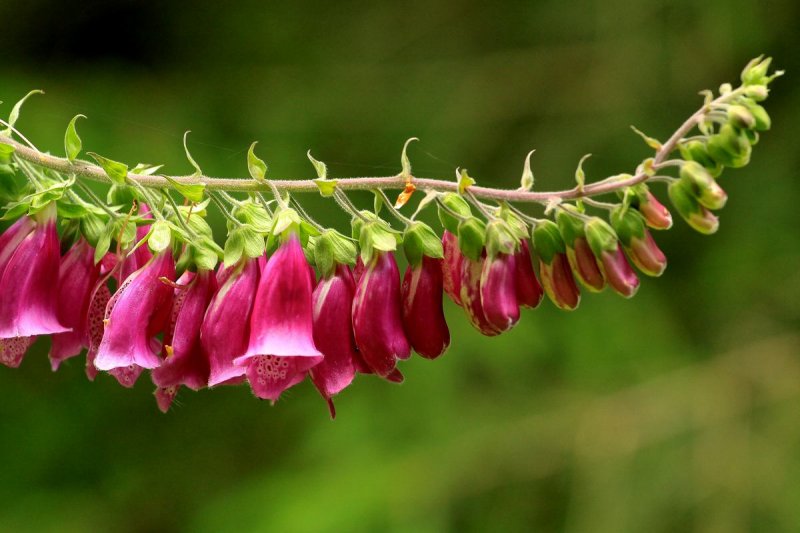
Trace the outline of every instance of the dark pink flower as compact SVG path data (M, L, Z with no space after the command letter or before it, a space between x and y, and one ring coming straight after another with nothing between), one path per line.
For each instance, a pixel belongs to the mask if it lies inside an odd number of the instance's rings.
M246 367L234 365L234 360L246 353L249 341L251 315L256 292L259 285L259 268L258 261L254 259L245 259L228 269L218 290L212 299L205 314L200 331L201 345L210 365L209 386L239 383L245 379Z
M88 335L88 346L85 371L88 379L94 381L98 371L94 364L98 350L103 338L105 316L108 302L111 298L111 292L108 286L108 280L113 274L113 270L102 277L96 284L90 296L90 301L87 312L86 324L86 328Z
M490 321L486 317L481 298L481 276L486 259L485 254L478 260L473 260L466 256L462 255L461 274L460 278L461 282L461 289L460 296L461 304L473 326L484 335L489 336L499 335L500 331L492 325Z
M202 350L200 340L200 330L207 307L216 289L216 278L211 270L200 270L195 274L187 271L179 279L173 295L170 323L164 335L162 353L163 361L159 367L154 369L151 374L153 382L157 387L155 394L161 411L166 412L179 387L183 385L193 390L198 390L207 386L209 375L209 363Z
M60 322L65 326L72 328L72 331L52 335L51 339L52 343L49 355L53 371L56 371L63 360L79 355L84 348L88 348L87 316L91 294L100 275L100 265L94 264L94 249L81 237L62 258L59 273L57 305L57 315Z
M445 293L450 297L452 301L458 305L462 305L461 298L462 255L456 235L444 229L442 239L443 253L444 257L442 262L443 282L443 288Z
M423 255L420 262L416 267L409 266L405 273L402 285L403 323L407 338L414 350L423 357L433 359L444 353L450 344L450 335L443 311L443 279L442 260Z
M410 355L410 346L403 329L399 272L394 256L387 252L377 252L367 265L364 272L358 281L352 309L353 326L355 338L360 354L369 367L377 374L383 377L398 376L394 374L397 359L407 359Z
M624 248L628 256L637 268L646 274L652 276L660 276L666 268L667 264L667 258L660 249L649 231L645 228L643 236L639 237L635 236L630 239L628 243Z
M671 213L649 190L645 190L644 193L638 196L638 209L643 216L648 226L654 229L661 229L659 230L669 229L673 224Z
M515 260L516 272L515 270L517 297L520 306L534 308L538 306L543 296L543 290L535 274L527 240L522 240L520 244L520 248L515 255Z
M509 330L518 322L520 315L517 292L517 283L515 255L500 252L493 257L487 257L484 261L480 282L480 297L484 315L491 326L499 332L504 332Z
M613 251L603 251L599 258L601 267L609 285L618 293L627 298L632 297L637 291L639 286L639 282L638 278L628 262L621 247L617 244L617 248Z
M308 370L323 360L322 354L318 351L313 342L312 279L299 239L292 233L280 246L264 267L256 294L252 313L249 346L245 355L236 359L233 364L247 366L246 376L254 393L259 398L277 401L282 392L302 381Z
M339 264L331 276L321 279L312 294L313 310L313 334L315 346L324 354L324 360L310 370L311 380L328 403L332 418L336 416L331 398L350 385L356 373L358 357L353 333L351 312L355 289L355 282L348 266Z
M6 266L20 243L28 236L36 225L32 218L26 216L19 219L0 236L0 280ZM35 336L0 339L0 364L14 368L18 367L28 349L35 340Z
M556 253L549 264L540 258L539 265L540 274L543 286L548 296L555 305L561 309L570 310L576 309L580 301L580 292L575 282L566 253Z
M574 238L573 247L567 247L567 255L574 273L585 287L591 291L598 292L605 288L606 281L599 266L596 258L586 238L582 236Z
M171 308L172 287L161 281L162 276L171 281L175 276L175 267L171 251L168 249L155 256L144 266L132 274L123 282L109 302L107 307L104 334L93 365L102 372L134 365L146 369L156 368L162 363L153 348L152 338L162 330Z
M56 291L60 259L59 243L55 223L55 204L54 202L35 215L35 228L22 239L5 265L0 283L0 338L5 339L66 332L70 330L59 322L56 311ZM16 240L21 227L17 226L15 233L9 241Z

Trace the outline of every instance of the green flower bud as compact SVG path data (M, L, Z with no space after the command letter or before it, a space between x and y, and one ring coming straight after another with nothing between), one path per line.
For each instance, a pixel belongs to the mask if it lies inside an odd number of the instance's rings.
M681 144L679 146L680 153L684 160L689 161L694 161L702 165L715 177L720 176L724 166L709 155L706 143L700 140L695 139Z
M546 264L550 265L557 254L566 254L566 247L557 225L553 222L549 220L543 220L535 225L532 232L532 243L535 250L540 259Z
M727 200L727 195L706 169L697 163L693 162L686 162L681 166L680 173L681 179L687 181L700 204L710 209L721 209L725 204Z
M670 184L668 192L671 201L676 210L692 228L701 233L706 234L711 234L717 231L719 223L717 218L703 206L699 202L695 196L690 182L683 180L679 180Z
M621 206L612 211L610 217L611 224L619 239L625 246L629 246L632 240L636 238L643 238L646 231L646 227L645 220L641 213L634 209L626 209Z
M766 85L753 85L745 87L744 93L747 97L757 102L763 101L767 99L769 90Z
M755 122L753 128L758 131L765 131L770 129L771 125L771 118L763 106L751 101L745 101L745 105L753 116Z
M441 202L449 209L464 218L471 217L471 210L468 203L460 195L451 192L443 195ZM440 206L438 208L438 215L443 227L452 233L457 234L460 219L454 216Z
M745 166L749 161L752 148L747 137L739 133L729 124L724 124L719 133L711 136L708 142L707 147L709 155L716 161L725 166L733 168L739 168Z
M598 217L593 217L590 221L586 223L586 237L594 255L599 258L603 256L603 252L616 252L619 246L618 237L612 227L606 222Z
M770 57L764 59L762 55L748 62L741 74L741 79L744 85L764 85L769 82L767 74L772 58Z
M751 146L753 146L757 144L760 138L758 132L753 130L744 130L744 133L748 140Z
M731 105L728 109L727 114L729 121L735 128L742 129L750 129L754 127L756 123L753 113L746 107L742 105Z
M493 258L500 254L513 255L519 245L519 239L515 236L511 227L504 221L500 219L494 219L486 227L486 248L488 257Z
M457 230L459 245L462 254L476 262L481 257L485 242L486 232L484 223L476 218L472 217L459 223Z

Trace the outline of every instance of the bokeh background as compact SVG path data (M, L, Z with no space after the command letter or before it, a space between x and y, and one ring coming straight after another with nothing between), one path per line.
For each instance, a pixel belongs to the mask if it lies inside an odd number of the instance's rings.
M122 389L107 375L87 383L80 357L51 374L43 340L16 371L0 367L0 531L100 532L347 531L559 531L580 532L697 531L797 531L800 526L800 228L797 131L800 115L797 87L800 5L793 1L725 0L646 2L619 0L483 2L435 0L389 3L341 1L245 2L169 1L0 2L2 28L0 94L3 109L33 87L47 91L28 102L18 124L38 146L61 153L65 124L78 112L90 118L78 124L86 148L128 162L165 163L172 173L189 173L180 138L188 128L193 155L211 175L245 176L245 148L255 139L274 177L310 177L306 149L328 163L333 176L393 175L404 139L419 136L409 152L417 175L447 178L461 165L483 184L515 188L526 152L535 147L534 168L540 190L568 186L580 155L594 153L585 168L592 179L632 169L649 151L628 128L631 123L663 139L701 103L697 91L735 80L749 58L766 52L787 72L766 103L775 125L756 148L750 167L726 172L722 182L730 196L718 235L702 237L677 220L674 230L656 236L671 261L661 280L646 279L632 302L607 293L585 297L577 313L557 312L548 302L525 314L515 330L499 338L482 338L448 301L447 312L454 339L451 350L437 362L413 358L402 366L407 382L400 387L363 375L337 401L339 416L334 423L309 382L290 391L275 407L252 398L246 387L183 394L167 416L157 411L146 375L133 390ZM302 198L319 219L344 229L347 216L317 197Z

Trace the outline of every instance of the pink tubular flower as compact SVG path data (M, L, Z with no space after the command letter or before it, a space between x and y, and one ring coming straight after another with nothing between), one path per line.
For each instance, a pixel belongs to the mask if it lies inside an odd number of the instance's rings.
M20 243L28 236L35 226L33 219L27 216L19 219L0 236L0 279L1 279L6 266ZM28 349L35 340L34 336L0 339L0 364L14 368L18 367Z
M551 301L558 307L565 310L574 310L578 305L580 301L580 292L575 282L567 257L565 253L558 253L553 256L551 263L547 264L540 258L539 265L542 283L547 294Z
M399 272L394 256L387 252L377 252L366 266L366 270L358 281L352 309L353 327L356 343L363 359L378 375L388 378L403 379L395 373L397 359L407 359L410 355L410 346L403 329Z
M88 336L88 346L85 371L88 379L94 381L98 371L94 364L98 350L103 338L105 315L108 303L111 297L111 293L107 283L113 272L110 272L99 280L92 291L86 317L86 328Z
M609 285L618 293L626 298L630 298L635 295L639 286L639 282L638 278L628 262L622 250L621 246L618 245L615 251L603 251L600 257L600 264Z
M59 242L55 224L56 206L53 202L35 215L35 227L19 243L5 265L0 283L0 339L4 339L61 333L70 330L59 322L56 311L56 293L54 289L57 285L60 260ZM17 239L24 225L16 228L7 245Z
M445 293L450 297L452 301L458 305L462 305L461 298L462 255L456 235L445 229L442 238L442 242L444 257L442 262L443 282L443 288Z
M591 291L598 292L605 288L606 281L588 242L585 237L576 237L571 248L567 247L567 255L571 266L575 274L584 286Z
M120 284L131 274L146 264L152 258L152 254L146 244L138 247L130 257L124 257L121 259L122 263L121 267L117 272L118 280ZM136 243L146 237L150 229L150 224L136 227ZM139 203L139 215L150 220L152 217L148 204L143 203Z
M423 255L420 263L412 268L410 264L405 273L402 286L403 322L405 332L412 348L422 357L433 359L444 353L450 343L450 335L443 311L443 281L442 260Z
M144 266L129 276L122 284L108 303L106 323L102 341L98 349L94 364L98 370L108 371L133 365L146 369L157 368L162 362L154 351L151 340L153 336L162 330L163 312L169 313L173 289L159 278L175 279L175 267L171 251L167 249L154 257Z
M153 382L157 387L155 394L159 407L163 413L167 411L177 393L179 386L183 385L193 390L199 390L207 385L209 377L209 363L202 351L200 341L200 330L207 307L216 289L216 278L211 270L201 270L196 273L185 272L177 282L179 286L174 289L170 322L164 336L162 352L163 363L151 373Z
M508 331L518 322L520 315L517 292L515 255L500 252L493 257L487 257L484 262L480 280L480 297L484 315L493 328L500 332Z
M259 398L277 401L283 391L301 382L308 370L324 359L313 342L312 283L310 272L298 237L292 233L267 262L261 276L253 307L249 345L245 355L234 360L234 364L246 366L246 374L254 394Z
M73 329L72 331L56 334L51 337L52 342L49 356L53 371L56 371L63 360L79 355L82 350L88 346L87 316L91 294L100 274L100 266L94 264L94 250L82 237L70 249L61 260L58 285L57 310L58 319L64 325Z
M648 226L654 229L663 230L671 228L673 222L671 214L667 208L647 189L643 194L639 196L639 202L637 207L643 216Z
M653 238L651 233L645 229L643 237L632 237L629 242L625 247L626 253L635 266L644 273L650 276L660 276L666 268L667 264L666 256L662 252Z
M332 419L336 415L331 398L350 385L356 373L358 357L353 332L351 311L355 290L355 282L348 266L339 264L332 275L321 280L313 292L313 334L315 346L324 354L324 360L310 370L311 380L328 403Z
M491 324L487 318L482 304L480 283L482 273L486 259L485 255L478 260L473 260L466 256L462 256L461 275L461 286L460 299L463 307L472 325L482 334L488 336L493 336L497 335L501 332Z
M520 306L534 308L538 306L543 296L543 290L535 274L528 244L526 240L522 240L520 244L520 248L515 255L516 277L516 288L518 301Z
M245 379L246 367L234 365L235 359L244 355L247 351L250 332L250 322L254 299L259 283L259 270L258 261L254 259L245 259L236 265L227 269L224 279L209 305L204 317L200 332L201 346L210 366L208 386L239 383Z

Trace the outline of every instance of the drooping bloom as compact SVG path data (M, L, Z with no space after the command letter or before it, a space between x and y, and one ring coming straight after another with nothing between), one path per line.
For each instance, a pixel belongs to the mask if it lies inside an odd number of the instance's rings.
M530 253L530 249L527 241L523 239L520 243L520 248L515 255L516 277L516 288L519 305L524 307L533 308L538 306L543 296L543 290L535 274Z
M172 287L161 281L162 276L171 281L175 276L175 267L171 251L168 249L155 256L144 266L125 279L107 305L104 333L93 364L99 370L108 371L133 365L146 369L157 368L161 363L151 339L158 333L162 331L171 308Z
M355 291L355 282L348 266L338 263L332 275L322 278L312 294L313 308L313 334L315 346L324 356L324 360L310 369L310 376L315 386L328 403L333 419L335 411L331 398L351 384L357 371L358 357L353 331L351 310Z
M542 284L550 300L558 307L565 310L574 310L580 303L580 292L575 282L566 253L566 247L555 223L545 220L536 225L533 231L533 242L538 258L539 268Z
M20 243L25 239L35 226L33 219L27 216L19 219L0 236L0 279L1 279L6 266ZM18 367L28 349L35 340L35 336L20 337L0 339L0 363L13 368Z
M517 283L515 255L500 252L492 257L487 257L484 262L481 274L480 285L481 304L483 308L484 315L491 326L499 332L504 332L512 328L518 322L520 315L517 292Z
M620 208L612 212L611 217L612 224L627 255L640 271L650 276L660 276L664 271L667 265L667 259L656 243L646 225L642 215L633 210Z
M103 337L107 305L111 297L111 292L108 286L108 280L113 275L113 271L109 271L106 275L99 279L92 291L86 317L86 328L88 335L88 346L85 370L87 378L93 382L99 370L93 365Z
M471 259L465 255L462 256L461 273L461 285L460 300L470 322L481 334L488 336L497 336L500 332L488 320L484 311L481 296L481 277L486 259L484 252L480 258L476 260Z
M409 265L405 273L402 285L403 323L407 338L412 348L420 355L432 360L445 352L450 342L450 335L443 311L443 260L422 255L421 261L415 266Z
M57 314L59 321L65 326L70 327L72 331L51 335L52 342L49 356L53 371L57 370L62 360L79 355L84 348L88 348L87 316L92 292L100 275L100 265L94 264L94 249L82 237L70 249L61 260L58 285Z
M70 329L59 322L56 310L56 290L60 260L59 242L55 223L56 205L52 203L35 215L35 227L19 243L5 265L0 283L0 339L16 338L65 332ZM22 226L14 226L17 228L9 238L8 245L19 237Z
M402 318L399 271L393 255L387 252L376 252L372 259L366 264L366 269L358 281L352 309L353 327L356 343L363 359L373 370L377 374L383 377L391 377L396 369L396 359L407 359L410 355L410 346L403 329Z
M297 235L292 233L269 259L262 272L253 307L249 345L245 355L234 360L234 364L246 366L246 374L252 390L257 397L277 401L283 391L301 382L309 369L322 361L323 357L313 343L312 282L309 268Z
M452 301L458 305L462 305L461 298L462 252L461 253L456 235L445 229L442 238L442 242L444 257L442 262L443 282L443 288L445 293L450 297Z
M163 361L159 367L154 369L151 374L153 382L157 387L155 394L159 407L163 413L167 411L181 384L195 391L206 387L209 379L209 363L202 350L200 340L200 330L207 307L216 289L216 278L211 270L200 270L195 274L187 271L179 279L173 295L170 322L164 334L162 353Z
M631 297L637 292L639 285L638 278L625 257L617 235L609 224L599 218L595 217L586 224L587 239L609 285L613 289L619 294L627 298Z
M249 341L251 315L256 292L259 285L259 268L257 260L247 258L228 269L218 290L212 299L205 314L200 331L201 344L210 366L208 386L237 383L245 379L246 367L233 364L234 360L246 353Z
M654 229L661 230L665 230L671 228L673 222L671 214L667 208L648 190L645 188L641 194L637 194L638 201L635 202L635 206L643 216L648 226Z
M691 183L685 180L679 180L671 183L668 189L668 194L673 205L681 216L692 228L701 233L706 234L712 234L716 232L719 226L719 220L709 209L700 203L692 187Z
M568 259L574 275L581 284L592 292L601 292L605 287L605 281L600 268L586 238L584 220L565 210L560 210L557 216L558 227L564 242Z

